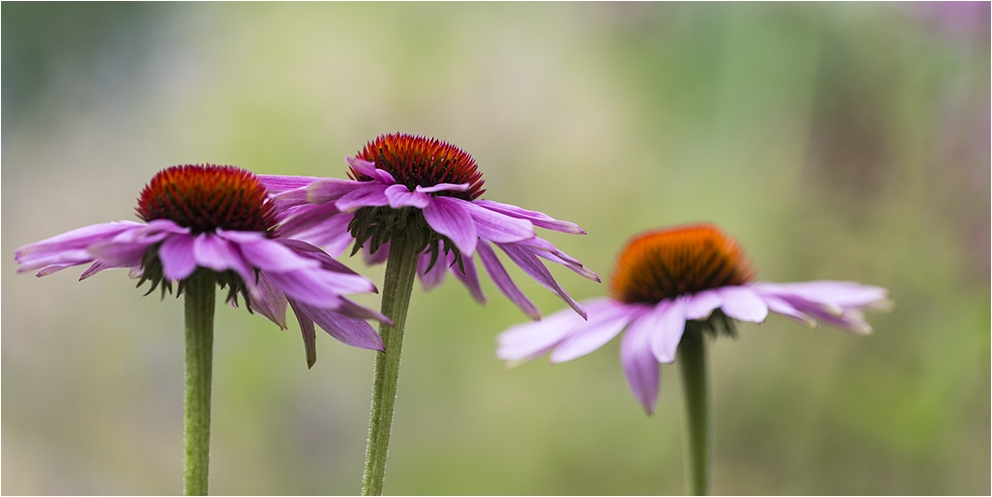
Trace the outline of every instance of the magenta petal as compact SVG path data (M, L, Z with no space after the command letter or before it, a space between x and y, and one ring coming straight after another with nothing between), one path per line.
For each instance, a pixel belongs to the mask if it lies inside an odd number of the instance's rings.
M437 256L432 267L428 270L432 257L429 252L424 252L418 257L417 272L423 287L425 291L430 291L440 286L443 282L449 265L454 258L454 254L450 252L446 255L442 253L437 254Z
M93 262L96 258L88 249L91 245L109 241L121 233L143 227L143 225L128 221L123 221L89 226L70 231L41 241L18 248L15 252L15 260L19 263L18 272L44 268L39 275L48 274L75 265Z
M354 275L358 274L342 263L336 260L315 245L300 240L286 239L275 240L294 252L299 256L311 259L319 263L321 267L327 270L343 274Z
M158 250L158 256L162 264L163 274L168 280L181 280L186 278L192 274L196 268L197 262L194 256L194 240L192 236L183 234L178 234L170 237L164 241Z
M327 306L329 301L343 294L375 291L375 286L362 276L337 273L321 270L310 269L283 273L273 272L266 272L267 276L272 283L289 297L303 303L315 306Z
M553 348L570 335L573 328L586 321L569 310L565 310L550 315L541 321L526 323L514 326L497 336L498 346L496 354L498 358L509 361L530 360L545 353Z
M346 157L346 161L350 166L363 175L370 177L379 182L388 185L396 184L396 182L392 175L387 171L375 167L374 163L363 160L358 158Z
M330 310L316 307L296 300L295 306L330 335L345 344L356 347L381 351L385 350L382 340L372 327L366 321L345 316Z
M717 290L723 302L721 307L724 313L728 316L739 320L760 323L767 317L768 307L764 300L759 297L755 291L748 287L739 286L737 287L722 287Z
M649 327L651 350L658 362L663 363L670 363L675 360L676 352L685 328L685 316L682 299L676 300L664 300L655 306L649 315L644 317L641 321L645 327Z
M483 208L471 202L467 202L462 205L468 212L474 222L478 235L482 238L492 242L507 243L525 240L535 236L532 224L525 220L515 218Z
M273 285L266 277L265 272L259 274L257 284L252 285L250 299L250 305L252 310L260 314L279 326L282 329L287 329L286 318L287 299L284 293Z
M370 244L364 245L361 250L364 262L368 265L375 265L383 263L388 259L389 251L389 242L386 242L379 246L375 253L370 253Z
M359 184L348 193L344 195L334 203L342 212L352 212L362 207L377 206L383 206L388 205L389 201L384 192L389 186L376 182L356 182Z
M129 264L112 264L103 262L98 260L94 262L80 275L79 280L81 281L99 272L107 269L122 268L127 267L135 267Z
M605 298L589 302L585 304L588 314L588 321L575 326L570 335L559 344L550 355L550 363L556 363L569 361L592 352L609 342L627 326L630 321L638 317L643 311L644 306L619 303Z
M469 183L454 184L450 183L439 183L429 187L416 186L416 191L426 193L433 193L443 191L467 191L471 188Z
M454 264L450 269L453 274L466 286L474 300L482 304L486 304L488 300L481 288L475 264L473 258L469 257L462 257L461 266Z
M241 252L247 262L253 267L268 272L278 272L282 273L294 271L313 270L320 268L320 263L312 259L301 256L278 241L263 238L253 243L240 244Z
M575 234L584 234L587 233L577 225L570 222L557 220L541 212L527 210L513 205L501 203L489 200L475 200L475 204L486 208L490 210L502 213L516 218L528 220L535 226L560 232Z
M786 300L774 295L762 295L770 311L786 316L811 328L818 326L816 321L808 315L796 309L791 303Z
M515 263L527 274L533 278L546 288L557 294L561 298L576 312L583 317L587 317L584 309L556 282L548 269L541 263L537 257L530 252L524 247L511 244L497 244L511 259Z
M695 320L703 320L708 318L714 309L719 308L723 302L718 292L714 290L706 290L695 294L686 296L684 300L684 311L686 319Z
M260 174L256 175L261 181L264 187L271 193L278 193L307 186L320 178L315 177L299 176L264 175Z
M313 204L323 204L337 200L369 183L365 183L357 181L332 178L324 178L311 183L306 189L306 201Z
M495 253L485 240L480 240L478 247L478 252L483 265L498 288L505 295L527 315L535 320L540 319L541 315L540 311L519 289L514 283L499 260Z
M643 317L629 325L621 341L620 348L620 358L628 384L634 395L648 414L652 413L656 405L660 384L660 367L651 350L650 341L650 328L639 324Z
M308 368L312 368L317 359L315 340L315 332L314 321L298 308L297 304L293 300L287 301L293 310L301 329L302 336L305 348L305 352Z
M429 205L422 210L426 221L437 233L447 236L455 245L464 257L471 257L475 250L478 237L475 224L464 205L470 203L465 201L448 197L434 197Z
M410 191L406 186L397 184L386 188L384 193L391 208L398 209L404 207L414 207L418 209L422 209L430 203L430 196L419 191Z

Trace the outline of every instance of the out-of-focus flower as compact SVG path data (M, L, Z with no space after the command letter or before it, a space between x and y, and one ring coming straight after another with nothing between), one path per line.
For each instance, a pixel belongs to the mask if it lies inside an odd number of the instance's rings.
M16 249L15 256L20 272L38 269L37 277L44 276L71 266L92 263L80 276L80 281L104 269L128 268L134 277L140 277L139 286L146 281L150 282L149 294L161 284L163 295L178 281L178 294L183 291L185 281L197 271L210 271L221 288L229 287L227 299L236 305L239 293L245 300L249 310L256 311L285 329L287 304L294 310L302 329L309 366L316 360L314 322L341 342L352 346L383 351L382 341L365 319L386 320L381 314L350 301L343 294L377 291L374 285L311 244L283 237L277 226L277 212L263 184L254 173L232 166L189 165L171 167L156 174L140 194L136 213L145 223L123 221L87 226Z
M367 263L386 261L390 241L397 235L412 237L419 257L417 272L424 287L429 290L441 285L448 270L464 283L475 300L485 304L486 298L480 286L474 258L476 254L500 291L532 319L540 319L541 312L512 281L493 248L498 247L527 274L560 297L582 317L586 313L555 280L539 258L563 265L584 277L599 282L599 276L534 233L534 226L570 234L585 234L583 230L573 223L554 219L542 213L479 198L484 191L482 175L472 157L457 147L435 139L405 134L388 134L369 142L354 158L347 158L350 180L306 177L260 176L268 189L276 193L276 202L287 214L281 229L282 234L325 247L331 254L338 255L354 240L354 253L364 248Z
M541 322L518 325L499 335L497 357L511 361L526 361L549 352L551 363L566 362L594 351L626 329L620 347L621 361L630 389L649 414L655 408L660 384L660 363L673 363L681 339L689 324L713 334L735 334L733 319L759 323L772 311L814 328L821 322L860 334L872 333L872 329L864 319L862 309L887 309L891 305L886 289L852 282L824 281L779 284L752 281L755 275L738 244L713 225L700 224L648 232L633 238L620 255L610 283L610 296L585 302L589 320L582 320L567 311L555 313Z

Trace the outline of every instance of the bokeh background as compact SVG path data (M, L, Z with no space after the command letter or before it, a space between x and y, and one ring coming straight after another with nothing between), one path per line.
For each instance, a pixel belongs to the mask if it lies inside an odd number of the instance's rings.
M76 283L81 267L40 279L15 272L15 248L77 227L133 217L136 194L158 169L181 163L231 163L262 173L345 177L344 159L380 133L400 131L437 136L471 152L484 170L488 197L580 223L588 236L545 233L548 239L607 278L623 242L644 229L696 221L716 222L739 239L765 281L848 279L889 287L897 309L869 316L877 332L865 338L826 328L813 332L777 315L711 347L716 434L713 491L732 494L990 494L990 4L567 4L226 4L26 4L2 3L2 493L7 494L172 494L181 491L182 415L182 300L143 296L121 270ZM677 367L665 365L658 411L648 418L629 392L619 364L617 340L592 355L550 368L544 358L508 371L494 356L496 334L526 318L485 279L490 304L479 307L455 279L432 293L414 293L385 489L390 494L673 494L682 492L681 396ZM211 489L216 494L355 494L360 488L374 355L320 336L318 365L308 371L295 322L285 331L241 309L220 308L217 315ZM565 307L559 300L513 267L514 278L547 314ZM600 296L605 288L557 267L551 270L576 298ZM383 270L346 257L345 262L380 284Z

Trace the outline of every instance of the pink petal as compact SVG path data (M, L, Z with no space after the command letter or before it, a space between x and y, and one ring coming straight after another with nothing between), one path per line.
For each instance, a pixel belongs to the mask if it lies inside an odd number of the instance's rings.
M284 293L274 286L266 277L264 273L260 273L257 284L252 284L250 299L251 309L278 325L282 329L287 329L286 319L287 299Z
M726 315L739 320L760 323L767 317L768 309L767 305L763 299L749 287L743 286L733 286L731 287L723 287L716 290L719 294L723 302L721 308Z
M607 299L599 299L594 301L586 302L585 307L588 313L588 321L575 326L567 338L563 339L550 355L550 363L566 362L582 356L596 350L611 340L643 312L641 306L624 304Z
M461 268L458 264L454 264L450 269L453 274L466 286L474 300L482 304L487 304L487 298L481 288L475 264L473 258L469 257L462 257Z
M289 304L293 310L301 329L302 336L305 348L305 352L308 368L312 368L317 359L315 340L315 332L314 321L304 312L300 310L294 301L288 300Z
M700 320L707 319L711 314L713 310L720 307L723 302L718 292L714 290L707 290L691 295L684 297L684 311L686 319L695 320Z
M416 186L416 191L426 193L433 193L443 191L459 191L463 192L469 190L471 184L465 183L460 184L444 183L440 183L429 187Z
M664 300L655 306L651 313L640 320L645 326L652 328L647 332L650 334L651 350L658 362L663 363L670 363L675 360L676 352L685 328L685 317L683 299Z
M247 262L253 267L268 272L286 272L318 269L321 265L317 261L301 256L278 241L263 238L255 242L240 245L241 252Z
M529 221L514 218L479 206L471 202L465 202L463 206L471 216L479 236L488 241L500 243L507 243L525 240L535 236L533 227Z
M398 209L404 207L413 207L418 209L422 209L430 203L430 196L419 191L410 191L406 186L397 184L386 188L384 193L391 208Z
M501 203L489 200L475 200L475 204L486 208L490 210L502 213L516 218L528 220L535 226L560 232L575 234L584 234L587 233L577 225L570 222L557 220L541 212L527 210L513 205Z
M498 347L496 354L498 358L510 361L522 361L530 360L547 352L557 345L571 333L575 326L585 322L581 317L568 310L564 310L550 315L539 321L514 326L497 336Z
M516 305L527 315L535 320L540 319L541 315L540 311L519 289L513 282L500 262L495 253L485 240L481 240L478 245L478 252L483 265L496 285L498 289Z
M417 270L418 275L425 291L430 291L440 286L443 282L449 265L454 258L453 252L446 255L442 252L437 255L434 265L428 271L427 269L430 264L432 256L429 252L424 252L419 256Z
M191 235L179 234L170 237L162 243L158 250L158 256L162 264L163 274L167 279L176 281L184 279L190 276L196 268L197 262L194 256L194 239Z
M368 176L381 183L388 185L396 184L396 182L392 175L383 169L376 168L374 163L363 160L358 158L346 157L346 162L357 171L366 176Z
M312 320L331 336L347 345L362 348L381 351L385 351L382 340L372 327L366 321L345 316L328 309L321 308L296 300L293 307Z
M278 193L307 186L320 179L316 177L300 176L264 175L260 174L256 175L261 181L264 187L271 193Z
M478 238L475 224L464 205L469 203L462 200L448 197L434 197L429 205L422 210L426 221L437 233L447 236L455 245L464 257L471 257L475 250Z
M356 186L349 192L338 199L335 203L338 209L344 212L352 212L362 207L383 206L388 205L389 201L385 194L385 190L389 187L381 183L373 182L355 182L359 186Z
M628 327L621 342L620 349L620 358L628 384L634 395L648 414L652 413L656 404L660 386L660 367L651 350L649 327L639 324L643 318L633 321Z
M561 298L576 312L585 318L586 314L585 310L558 284L549 271L539 260L533 253L529 252L527 247L513 244L497 244L511 259L515 263L527 274L533 278L546 288L557 294Z

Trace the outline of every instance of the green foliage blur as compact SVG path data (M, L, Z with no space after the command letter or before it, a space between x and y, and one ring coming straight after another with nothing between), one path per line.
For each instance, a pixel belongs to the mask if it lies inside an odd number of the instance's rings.
M345 177L344 159L380 133L402 131L446 139L474 155L485 175L487 197L579 223L589 235L542 234L607 279L617 252L629 237L646 229L698 221L713 221L738 238L764 281L846 279L887 287L898 306L892 313L869 315L876 334L864 338L825 327L813 332L777 315L711 347L715 437L713 491L722 494L990 494L990 4L336 3L332 4L2 3L2 254L2 494L176 494L182 489L182 300L144 296L119 269L76 283L81 267L39 279L15 272L15 248L85 225L132 218L137 193L158 169L184 163L236 164L259 173ZM617 339L591 355L549 368L545 357L510 370L494 357L496 334L527 319L484 277L490 304L479 307L456 279L412 297L386 485L388 494L676 494L682 492L681 395L676 366L664 365L659 409L648 418L628 390L618 359ZM211 485L214 494L355 494L360 489L374 354L319 336L317 365L308 371L297 324L283 331L261 317L225 307L217 311ZM510 275L547 315L565 307L562 302L513 267ZM555 266L554 275L578 299L602 296L606 289ZM381 284L382 269L345 256L344 262Z

